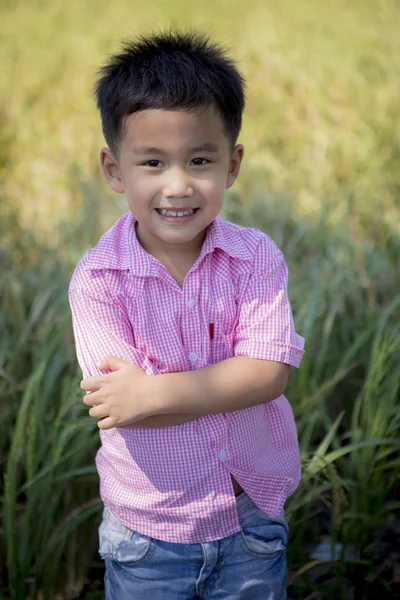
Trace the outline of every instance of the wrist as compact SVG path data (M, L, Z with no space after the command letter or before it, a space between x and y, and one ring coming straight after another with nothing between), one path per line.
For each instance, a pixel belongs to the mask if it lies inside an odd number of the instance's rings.
M168 374L165 375L149 376L149 387L148 389L150 397L149 398L149 404L151 407L151 414L155 416L158 415L164 415L168 413L168 409L169 395L168 390L169 386L167 384L166 378L168 378Z

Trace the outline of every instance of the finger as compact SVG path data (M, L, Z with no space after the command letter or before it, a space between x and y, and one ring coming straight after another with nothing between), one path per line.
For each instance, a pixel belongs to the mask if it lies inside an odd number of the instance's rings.
M103 403L104 399L101 394L102 393L96 392L91 392L82 397L82 402L88 406L95 406Z
M110 429L116 426L115 423L114 419L111 417L106 417L98 421L98 428L102 430L105 430Z
M113 355L108 356L102 361L96 367L102 370L116 371L120 369L125 366L132 364L120 358Z
M89 415L94 418L97 418L102 419L109 416L109 414L107 410L103 404L101 404L96 406L92 406L89 411Z
M96 376L92 376L94 377L90 377L83 379L80 383L80 388L85 391L97 391L100 389L102 382L102 377Z

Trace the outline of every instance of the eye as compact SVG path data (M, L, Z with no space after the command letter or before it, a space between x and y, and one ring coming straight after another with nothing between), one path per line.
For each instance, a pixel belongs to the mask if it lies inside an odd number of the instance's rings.
M202 166L211 162L207 159L198 157L193 159L192 162L195 166Z
M143 166L147 166L155 168L162 166L162 162L158 160L152 159L154 160L145 161L147 162L143 163Z

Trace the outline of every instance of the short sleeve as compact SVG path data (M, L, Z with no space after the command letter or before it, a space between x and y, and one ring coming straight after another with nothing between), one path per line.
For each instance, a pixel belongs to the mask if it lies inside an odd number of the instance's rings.
M278 249L271 240L269 245L273 244L273 257L269 256L271 267L267 267L270 246L267 250L265 242L261 242L255 262L254 269L250 277L240 305L238 320L234 336L234 356L243 356L285 363L299 368L304 352L304 339L295 332L293 317L291 307L287 293L288 271L287 265L282 253Z
M123 306L111 298L107 290L100 284L94 292L92 285L85 286L83 278L77 275L75 279L80 279L79 285L75 284L74 277L69 290L69 300L72 316L72 321L78 362L82 370L84 377L100 374L97 364L109 355L114 355L138 366L149 375L156 375L160 372L143 353L135 348L133 330ZM90 278L90 272L87 272L87 277Z

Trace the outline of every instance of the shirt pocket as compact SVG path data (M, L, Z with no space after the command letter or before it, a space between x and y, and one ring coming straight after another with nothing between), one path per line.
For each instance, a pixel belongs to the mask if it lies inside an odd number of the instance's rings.
M233 333L224 331L223 325L219 322L215 322L209 324L209 342L210 346L209 357L209 364L214 364L233 356Z
M207 330L206 334L208 343L208 350L207 354L208 364L214 364L233 356L233 345L234 335L238 314L238 302L236 296L235 286L232 282L216 277L207 291L207 296L202 299L202 305L204 309L203 317Z

